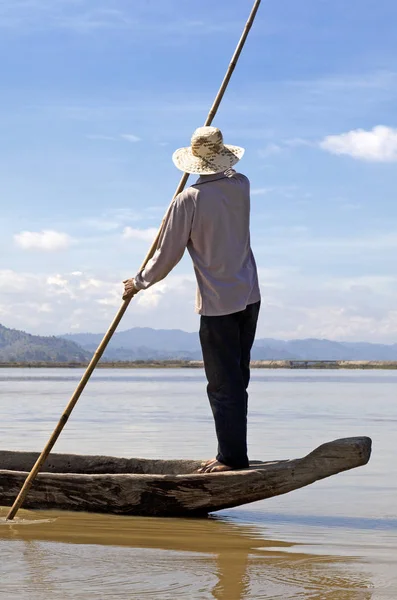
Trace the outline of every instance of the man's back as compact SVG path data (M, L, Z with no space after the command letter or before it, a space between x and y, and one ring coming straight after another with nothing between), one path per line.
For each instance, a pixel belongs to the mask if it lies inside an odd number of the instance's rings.
M201 176L197 182L182 194L184 202L194 202L194 209L190 237L187 246L195 267L198 286L196 308L199 313L209 316L227 314L245 309L247 305L258 301L260 297L255 261L251 250L249 226L250 212L249 179L240 173L233 173L230 177L223 174Z
M187 247L193 261L197 280L196 312L206 316L221 316L244 310L247 306L260 301L260 294L255 261L250 247L249 216L250 212L249 181L244 175L232 172L229 176L222 173L208 176L201 176L197 182L176 197L164 222L156 251L144 270L134 278L135 286L139 289L145 289L164 278L179 261Z

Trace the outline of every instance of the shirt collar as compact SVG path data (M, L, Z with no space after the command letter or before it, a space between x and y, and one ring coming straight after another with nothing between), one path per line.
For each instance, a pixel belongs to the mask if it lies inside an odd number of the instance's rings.
M194 185L198 185L209 182L218 180L223 178L227 178L227 176L223 171L219 173L207 175L201 175Z

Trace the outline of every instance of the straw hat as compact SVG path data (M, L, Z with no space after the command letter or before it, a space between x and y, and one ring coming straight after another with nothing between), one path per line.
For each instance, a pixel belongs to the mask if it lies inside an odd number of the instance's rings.
M244 153L244 149L240 147L236 146L227 145L223 143L223 137L221 131L217 128L210 126L197 128L191 137L191 146L178 149L174 152L172 158L175 165L184 172L202 175L220 173L225 171L233 166L240 160Z

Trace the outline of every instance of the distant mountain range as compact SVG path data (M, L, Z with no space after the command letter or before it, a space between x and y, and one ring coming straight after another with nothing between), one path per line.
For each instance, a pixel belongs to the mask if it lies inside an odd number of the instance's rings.
M0 362L85 362L89 360L103 338L103 334L80 333L54 337L36 336L0 325ZM397 344L388 345L359 342L336 342L323 339L308 339L285 341L268 338L257 339L252 352L252 360L350 360L397 361ZM133 328L128 330L115 333L104 355L103 360L114 361L158 360L176 359L185 360L202 360L198 333L188 333L181 330L157 330L150 328Z
M19 362L81 362L87 360L89 353L71 340L67 340L56 337L47 337L31 335L22 331L7 328L0 324L0 362L12 363Z
M256 339L251 357L255 360L284 360L288 359L319 360L397 360L397 344L390 345L353 342L336 342L323 339L310 339L283 341L270 338ZM157 330L149 328L133 328L128 330L115 333L105 354L105 359L112 360L178 359L185 360L197 360L202 359L198 333L188 333L181 330ZM64 339L75 342L87 351L94 352L101 340L104 334L78 333L63 336Z

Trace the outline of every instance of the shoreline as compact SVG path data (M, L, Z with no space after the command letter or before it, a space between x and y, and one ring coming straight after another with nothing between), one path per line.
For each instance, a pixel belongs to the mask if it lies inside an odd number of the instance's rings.
M347 361L297 360L265 360L261 361L255 360L251 362L251 368L256 369L365 369L379 369L384 370L397 369L397 361ZM175 368L203 369L203 361L164 360L152 361L138 360L140 361L109 361L99 362L96 368L105 369L165 369ZM28 362L0 363L0 368L68 368L85 369L89 362L36 362Z

